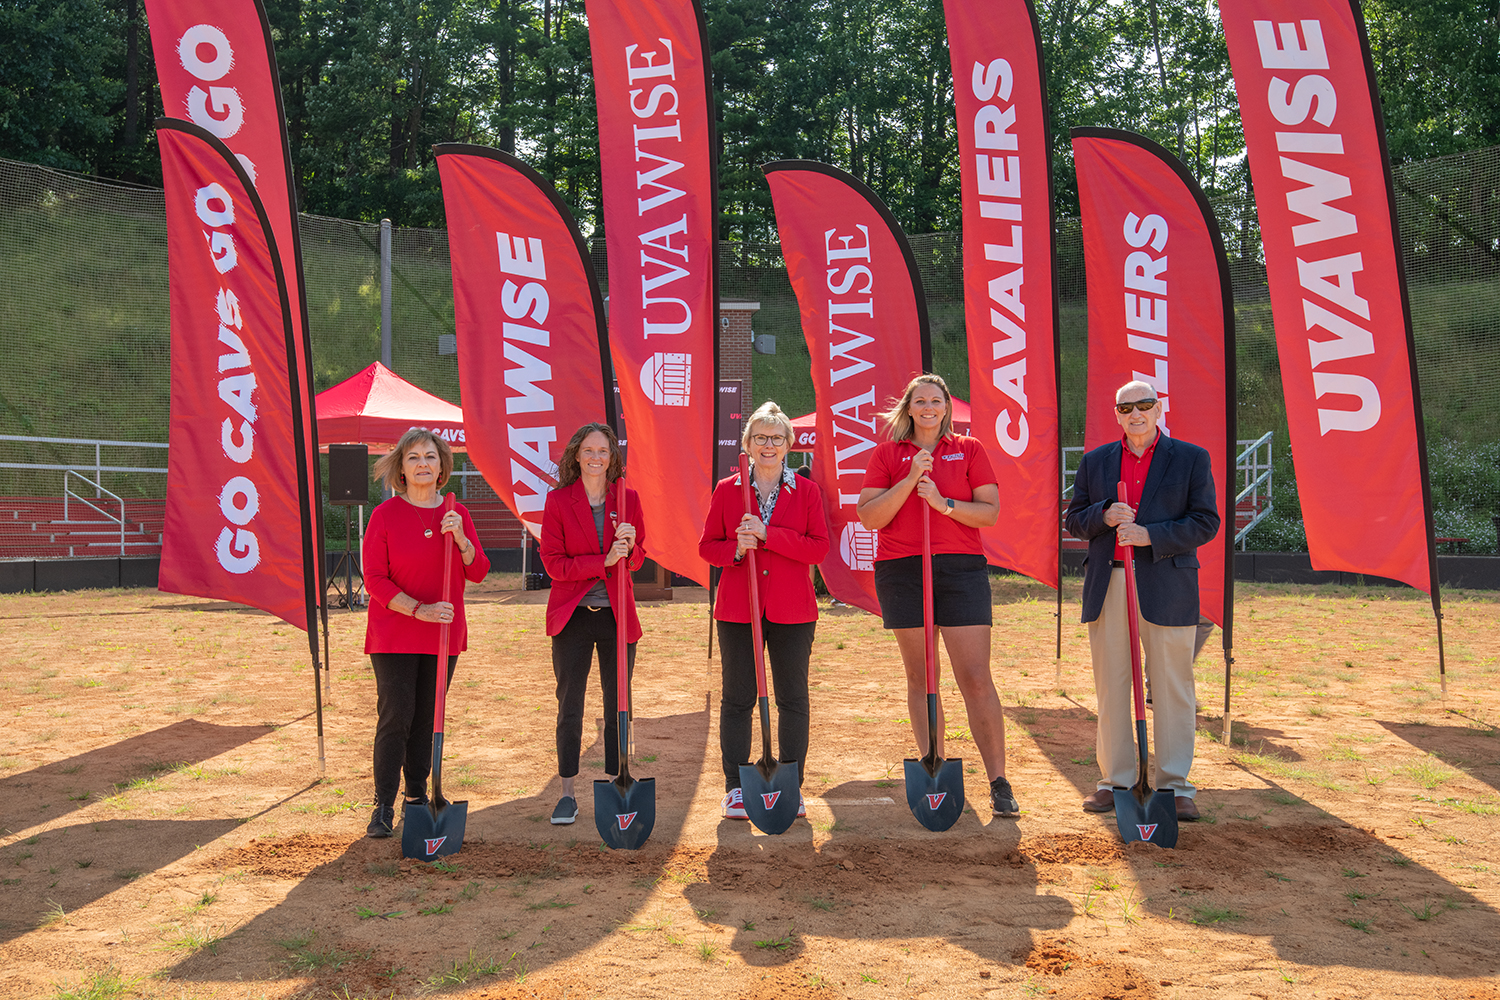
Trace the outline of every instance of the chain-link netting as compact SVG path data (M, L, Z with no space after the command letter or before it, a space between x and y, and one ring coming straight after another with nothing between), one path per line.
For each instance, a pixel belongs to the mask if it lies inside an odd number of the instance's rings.
M166 436L168 408L168 326L163 193L0 159L0 435L162 442ZM1471 538L1471 548L1493 550L1500 458L1492 429L1500 424L1500 282L1500 146L1401 167L1395 172L1403 252L1410 288L1440 534ZM380 225L303 215L302 239L316 388L324 390L380 358ZM1262 545L1294 548L1300 531L1284 433L1286 421L1256 215L1249 197L1218 199L1213 206L1224 236L1235 291L1240 438L1277 432L1278 506L1292 519L1266 527ZM414 384L461 405L453 340L453 296L445 231L397 228L392 237L392 368ZM719 285L723 298L759 301L755 332L776 335L776 354L755 356L753 399L776 398L790 412L804 412L814 405L807 356L779 245L724 244ZM958 233L912 235L931 318L935 368L966 398L969 380L962 297L963 254ZM1086 371L1086 286L1078 219L1059 219L1056 239L1061 323L1063 444L1082 444ZM0 442L0 462L93 463L76 445ZM57 495L50 478L0 468L0 495ZM161 495L162 478L119 473L108 482L128 495ZM158 453L113 456L115 465L161 464ZM590 249L601 280L608 284L603 243L596 239Z

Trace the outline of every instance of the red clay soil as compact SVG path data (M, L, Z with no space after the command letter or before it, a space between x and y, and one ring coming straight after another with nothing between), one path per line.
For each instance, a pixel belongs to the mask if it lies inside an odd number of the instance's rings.
M915 823L904 803L901 759L912 754L899 657L874 617L826 608L815 645L806 819L774 839L720 816L716 663L706 662L707 609L700 590L646 608L637 670L635 772L658 779L658 819L651 841L636 854L602 849L585 786L578 825L555 828L554 683L538 595L506 589L515 576L491 578L470 599L472 648L461 658L449 704L446 791L470 804L464 849L438 866L399 859L399 842L366 840L374 695L360 615L335 611L321 774L306 636L269 616L233 605L143 591L0 596L0 937L0 997L139 997L784 998L1425 998L1499 1000L1500 957L1500 749L1492 694L1500 678L1500 605L1490 594L1446 594L1447 698L1439 690L1433 620L1425 597L1386 589L1243 587L1238 600L1232 745L1222 744L1223 664L1217 634L1199 662L1201 823L1184 826L1176 850L1121 846L1112 817L1083 814L1078 803L1094 786L1092 691L1087 644L1070 581L1059 669L1051 591L1019 579L997 581L993 672L1008 714L1009 773L1024 811L1020 820L994 820L959 695L945 679L949 754L965 761L968 807L954 830L934 835ZM596 722L585 735L584 780L603 774Z

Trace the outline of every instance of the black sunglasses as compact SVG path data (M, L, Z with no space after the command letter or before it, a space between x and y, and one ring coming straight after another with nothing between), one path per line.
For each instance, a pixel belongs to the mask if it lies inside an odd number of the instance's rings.
M1123 415L1129 414L1133 408L1143 412L1149 411L1157 405L1159 399L1153 398L1147 398L1139 400L1127 402L1120 402L1116 404L1117 412Z

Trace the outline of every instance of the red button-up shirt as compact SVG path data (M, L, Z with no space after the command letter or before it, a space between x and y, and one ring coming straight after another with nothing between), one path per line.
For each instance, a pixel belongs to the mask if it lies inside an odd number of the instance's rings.
M1144 481L1147 477L1156 445L1161 435L1159 429L1151 443L1140 456L1136 456L1131 449L1127 438L1122 434L1122 451L1120 477L1126 485L1126 501L1132 509L1138 509L1141 499ZM1126 547L1116 543L1114 559L1123 561L1126 555Z

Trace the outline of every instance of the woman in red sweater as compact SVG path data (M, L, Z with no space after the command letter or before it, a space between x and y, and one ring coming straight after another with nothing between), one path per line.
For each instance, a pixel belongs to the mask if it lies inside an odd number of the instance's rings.
M541 537L541 559L552 580L546 614L546 631L552 638L552 655L559 704L556 726L556 741L562 794L550 818L553 825L573 824L578 814L575 785L579 764L585 694L596 649L604 700L605 769L611 777L619 772L616 614L626 615L627 669L632 676L636 644L642 633L629 580L622 593L613 567L623 558L631 572L645 561L645 532L637 492L627 489L625 511L618 510L616 482L623 473L623 458L614 432L606 424L590 423L578 428L559 459L559 482L546 498Z
M826 556L830 543L822 492L811 479L794 476L784 463L794 434L790 421L776 403L767 401L751 415L742 438L742 448L753 460L751 479L758 512L746 513L738 474L718 482L700 541L700 553L710 564L724 567L714 611L721 648L722 676L720 743L726 790L720 812L725 818L748 819L743 803L739 767L751 760L752 716L758 697L752 636L747 551L756 550L763 637L768 656L777 710L779 760L800 762L799 779L806 779L809 732L808 671L818 612L810 568ZM806 814L799 802L798 816Z
M404 434L394 449L376 462L375 473L396 495L375 508L367 527L362 552L364 584L372 599L368 610L365 652L370 655L376 677L378 718L374 743L375 808L367 829L368 837L390 837L395 824L394 804L404 770L407 803L424 803L431 762L439 631L442 623L451 624L447 671L450 682L459 654L466 649L466 623L463 601L465 581L482 581L490 566L467 510L461 504L443 514L441 488L452 473L451 447L427 430L415 427ZM456 543L462 560L452 568L452 602L442 602L444 546Z

